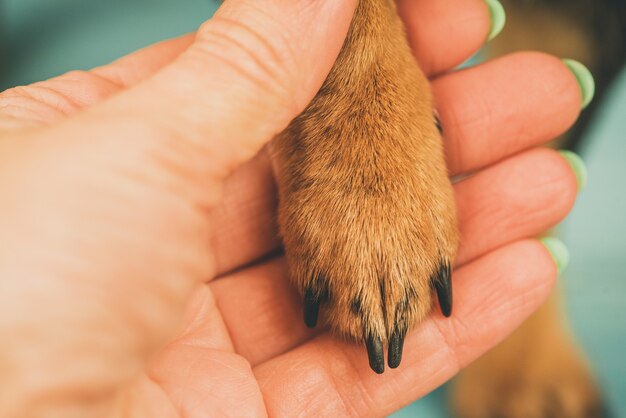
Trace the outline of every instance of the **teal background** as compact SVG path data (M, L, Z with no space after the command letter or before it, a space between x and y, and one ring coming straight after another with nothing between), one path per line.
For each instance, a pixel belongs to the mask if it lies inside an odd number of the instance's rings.
M573 329L591 359L611 409L617 418L626 418L626 280L626 161L626 73L623 73L588 133L589 140L583 154L589 170L589 185L580 195L574 211L558 229L570 250L572 260L562 279L567 297L567 305ZM216 10L217 3L203 0L104 0L0 0L1 33L3 37L4 53L0 58L0 84L2 88L44 79L74 69L87 69L110 61L132 51L157 41L194 30ZM397 413L393 417L447 417L444 387Z

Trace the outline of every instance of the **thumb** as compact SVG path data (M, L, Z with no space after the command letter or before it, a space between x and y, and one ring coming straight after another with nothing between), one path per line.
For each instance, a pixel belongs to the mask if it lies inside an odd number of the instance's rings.
M320 88L339 52L348 29L356 1L270 0L231 0L225 2L212 19L201 27L192 46L174 62L144 82L74 120L68 128L90 127L98 137L107 138L117 137L124 141L124 147L136 145L143 147L146 140L170 157L184 155L185 164L188 168L194 159L186 159L189 154L197 155L204 171L210 165L211 175L224 176L235 166L253 155L268 141L287 126L290 121L302 111Z

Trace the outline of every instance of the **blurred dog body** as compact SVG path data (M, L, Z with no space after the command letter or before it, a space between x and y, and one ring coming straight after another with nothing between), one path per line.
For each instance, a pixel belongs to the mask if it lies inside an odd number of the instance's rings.
M608 412L604 407L590 368L583 354L577 347L567 329L558 288L546 304L506 340L461 373L455 384L452 402L456 415L463 418L547 418L551 417L576 418L593 418L606 417ZM486 56L493 57L519 50L537 50L583 62L593 72L596 85L595 99L570 131L555 141L553 146L582 152L592 139L585 137L585 132L609 91L614 80L626 66L626 0L501 0L507 12L508 21L505 30L486 47Z

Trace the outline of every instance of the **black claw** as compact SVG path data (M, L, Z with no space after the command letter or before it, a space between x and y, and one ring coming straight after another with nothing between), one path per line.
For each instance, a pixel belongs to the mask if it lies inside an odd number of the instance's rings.
M397 329L392 335L389 341L388 354L388 364L390 368L395 369L400 365L402 357L403 349L405 334L400 332Z
M437 276L435 279L435 286L442 314L446 317L450 317L452 312L453 299L451 277L451 269L449 263L444 263L440 268Z
M382 374L384 371L384 360L383 347L381 339L377 337L368 337L366 341L367 353L368 351L369 364L372 370L378 374Z
M443 134L443 131L441 123L439 118L437 114L436 112L434 116L435 124L440 134Z
M304 322L308 328L314 328L317 323L320 304L320 297L316 296L312 289L308 288L305 292L304 299Z

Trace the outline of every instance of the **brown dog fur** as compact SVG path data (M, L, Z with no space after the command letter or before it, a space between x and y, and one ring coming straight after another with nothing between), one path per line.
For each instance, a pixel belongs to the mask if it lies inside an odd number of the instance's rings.
M446 170L441 138L436 126L428 81L419 69L412 55L393 0L361 0L343 49L327 80L311 104L274 143L279 182L279 223L292 279L305 298L305 311L314 316L320 303L331 328L340 335L367 344L372 368L381 373L382 345L392 341L393 349L400 350L405 333L431 311L434 281L454 263L458 242L453 191ZM389 364L397 366L398 358Z

